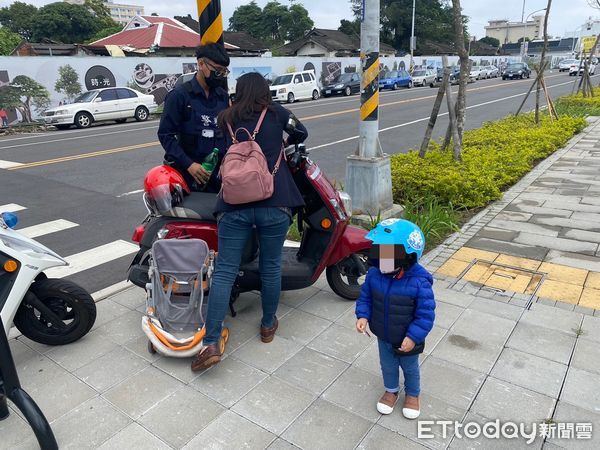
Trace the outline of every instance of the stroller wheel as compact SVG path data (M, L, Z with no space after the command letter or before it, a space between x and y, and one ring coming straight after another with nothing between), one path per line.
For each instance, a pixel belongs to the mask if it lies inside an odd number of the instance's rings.
M223 354L225 350L225 346L228 340L229 336L229 330L227 327L223 327L221 334L221 338L219 342L220 349L221 354Z
M156 354L157 352L151 341L148 341L148 346L147 346L149 354Z

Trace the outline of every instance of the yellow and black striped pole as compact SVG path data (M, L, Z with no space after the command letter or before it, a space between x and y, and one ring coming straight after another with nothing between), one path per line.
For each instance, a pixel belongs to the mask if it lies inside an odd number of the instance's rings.
M223 23L220 0L197 0L198 13L199 17L199 31L201 40L200 44L203 45L210 43L217 43L224 44L223 33Z
M360 111L361 121L373 121L378 119L379 95L379 67L380 63L378 51L374 51L367 54L361 54L362 73L361 88L361 106Z

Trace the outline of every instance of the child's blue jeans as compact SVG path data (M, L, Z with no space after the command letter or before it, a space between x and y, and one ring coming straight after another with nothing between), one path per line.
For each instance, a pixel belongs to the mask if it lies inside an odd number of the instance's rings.
M378 339L380 363L386 391L394 393L399 392L399 369L402 368L404 379L405 395L418 397L420 393L420 378L419 355L401 356L396 354L391 344Z

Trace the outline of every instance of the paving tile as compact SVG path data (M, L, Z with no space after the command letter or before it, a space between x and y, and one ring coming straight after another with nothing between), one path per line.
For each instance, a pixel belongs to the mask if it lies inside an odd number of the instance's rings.
M287 361L274 372L274 375L294 385L314 394L321 394L349 365L344 362L319 352L304 348Z
M354 307L354 303L341 298L337 295L325 292L319 292L297 308L303 311L315 315L330 321L334 321L348 310Z
M312 340L331 325L331 321L322 318L299 310L293 310L280 321L277 333L280 336L302 345L306 344ZM348 311L353 314L352 310Z
M452 258L451 258L442 265L436 272L438 274L442 274L447 275L453 277L459 277L462 272L469 266L471 262L467 262Z
M557 238L548 239L548 237L535 234L522 232L515 238L514 242L523 244L539 246L541 247L558 250L592 255L598 250L598 244L594 242L589 242L571 239Z
M559 401L557 405L554 417L555 422L560 423L591 424L592 428L591 439L573 439L561 438L557 433L548 439L551 444L555 444L563 448L567 448L571 450L595 450L600 448L600 433L596 430L600 430L600 414L594 414L589 411L567 403L563 401Z
M379 425L398 433L403 436L412 440L423 443L429 448L438 449L446 448L452 437L453 431L453 426L448 426L448 433L444 437L441 425L432 425L431 432L434 436L434 438L418 439L418 420L406 420L402 415L400 404L394 410L392 414L380 417ZM460 422L465 414L466 409L441 400L427 393L420 394L420 401L421 413L419 417L419 421L455 421ZM403 401L402 398L398 402Z
M335 448L336 450L353 449L359 444L372 426L371 422L347 411L323 399L318 399L283 433L282 438L302 448L329 450Z
M228 341L225 350L225 354L230 354L246 343L251 339L259 335L260 324L247 322L236 318L227 317L224 323L224 326L228 327L230 332Z
M469 245L488 250L501 252L510 255L530 259L543 260L546 256L548 252L548 249L542 246L538 246L522 244L515 242L498 241L487 238L480 238L476 236L469 241Z
M298 388L276 377L272 376L264 380L231 408L234 412L275 434L279 435L313 402L316 396Z
M425 348L423 353L427 355L431 353L446 335L448 332L448 330L439 326L434 325L432 329L427 336L425 344Z
M378 343L376 338L363 352L355 361L352 366L354 366L375 374L380 375L381 371L379 357Z
M99 397L95 397L79 406L52 423L52 428L61 449L69 449L78 450L98 448L104 442L113 436L131 423L131 419L120 412L105 400Z
M509 231L502 229L497 228L488 225L483 227L476 235L480 238L486 238L494 240L511 242L518 236L519 232L517 231Z
M450 329L449 334L458 334L473 339L479 340L482 342L499 345L503 345L514 327L515 321L497 317L487 313L468 308L462 314Z
M162 440L175 448L181 448L199 432L225 411L221 405L188 386L185 386L157 404L150 410L140 417L139 423Z
M28 359L17 367L18 374L23 388L36 402L45 415L48 421L51 422L84 402L97 395L95 391L46 357L41 355Z
M597 342L591 340L585 339L585 333L577 341L574 354L571 363L571 367L588 371L600 375L600 347Z
M600 222L600 215L599 213L579 212L574 212L572 216L571 217L575 220L581 220L595 222Z
M600 375L583 370L570 367L568 371L566 380L559 400L561 400L588 410L597 414L600 413Z
M592 340L600 343L600 317L596 317L584 316L583 320L582 329L583 333L582 337L585 339Z
M464 311L464 308L458 307L454 305L449 304L439 301L441 302L436 302L435 317L435 324L444 328L448 329L451 327Z
M600 289L584 288L578 304L580 306L595 309L600 309Z
M150 362L153 362L163 357L158 353L150 353L148 350L148 339L146 335L144 335L127 342L124 346L126 348L134 353Z
M531 220L532 223L542 224L546 225L555 226L559 226L568 229L576 229L592 231L596 231L600 230L600 223L591 221L587 221L571 219L567 218L550 216L533 216Z
M282 291L280 299L280 303L285 304L293 308L296 308L305 302L310 298L321 291L313 286L307 288L299 290L289 291Z
M564 265L550 263L548 262L543 262L538 269L539 272L546 273L548 279L577 285L583 285L588 275L588 271Z
M345 327L349 329L356 330L356 321L357 321L355 312L355 308L352 308L347 311L334 322L341 326Z
M600 290L600 273L598 272L589 272L588 276L585 282L585 287Z
M234 308L237 314L235 318L242 321L252 324L258 327L260 324L262 317L262 305L260 295L254 292L247 292L241 294L239 298L234 304ZM282 319L291 309L287 304L280 303L276 313L278 318Z
M136 419L159 402L181 388L183 384L165 373L154 367L148 367L113 387L104 394L105 398L133 418Z
M490 374L494 377L545 395L550 397L557 398L567 370L567 365L562 364L543 358L508 348L505 348Z
M146 293L145 289L140 288L136 287L131 287L133 288L126 289L110 297L110 301L112 301L128 308L128 309L135 310L141 305L145 305L146 301Z
M123 345L134 339L145 336L141 326L142 314L137 311L126 310L128 311L97 329L105 337L118 344Z
M486 375L439 359L433 356L429 356L421 366L421 381L422 391L460 409L466 409L476 394Z
M473 404L471 411L484 417L498 419L502 421L511 421L528 423L539 422L551 417L555 400L552 398L524 388L492 377L488 377Z
M563 233L562 233L560 237L564 237L572 239L591 242L600 243L600 233L598 232L587 231L575 229L570 229Z
M533 214L527 213L523 213L512 211L501 211L496 217L496 219L501 220L517 221L522 222L526 222L530 220L533 216ZM541 189L547 190L547 188L538 188Z
M194 437L183 449L185 450L208 449L214 450L219 449L263 449L268 447L277 437L266 430L231 411L226 411Z
M576 285L563 282L545 279L536 294L540 297L552 299L560 302L569 303L575 305L579 303L579 300L583 291L583 287L579 285Z
M295 450L300 448L298 447L297 447L290 443L280 438L277 438L270 446L269 444L268 450Z
M494 262L500 264L509 265L507 266L517 267L525 269L534 271L538 269L542 262L542 261L525 258L512 256L503 254L500 254Z
M271 343L266 344L261 341L259 337L253 338L231 354L239 360L255 367L267 373L272 373L286 361L299 351L303 347L295 342L276 335L274 339Z
M568 364L575 342L575 337L555 330L527 323L518 323L505 347L513 348L520 351L552 360L564 364Z
M153 366L161 370L167 374L179 380L185 384L187 384L197 377L199 373L191 371L191 364L192 358L163 357L154 362ZM229 355L225 355L222 360L224 360Z
M536 214L541 214L559 217L563 217L567 218L571 216L574 212L568 210L562 209L545 208L545 207L525 205L525 204L514 205L510 204L505 210L505 212L512 211L525 213Z
M357 448L357 450L379 450L383 449L398 450L417 450L427 448L399 434L376 424L369 432Z
M475 310L513 321L517 321L523 312L523 307L499 302L495 300L484 298L478 298L477 301L472 303L469 309Z
M346 362L351 363L371 344L372 340L364 335L360 334L353 330L334 324L308 344L309 349L310 348Z
M103 450L166 450L171 448L137 423L131 423L131 424L106 441L98 449Z
M28 423L15 412L11 412L9 417L1 421L0 422L0 436L2 436L2 440L0 442L0 449L9 450L16 448L16 445L26 440L30 443L32 448L36 448L37 441L33 442L35 438L32 430Z
M473 450L477 449L494 450L537 450L543 447L543 438L533 435L534 440L528 445L527 438L523 437L513 438L508 439L501 436L498 438L488 438L481 431L477 437L471 437L466 434L473 431L475 425L469 425L475 423L482 427L486 424L494 421L476 414L468 413L462 422L462 426L458 433L454 436L449 448L452 450ZM531 424L526 424L526 432L532 433Z
M445 287L440 287L434 282L434 292L436 301L439 305L440 302L446 303L464 308L470 306L477 298L476 296Z
M376 408L374 407L384 391L383 380L380 374L375 374L368 372L356 367L350 367L323 393L322 397L327 400L341 407L370 421L375 422L379 419L380 415ZM353 395L348 395L351 391Z
M77 370L74 374L83 381L91 386L99 392L103 392L145 368L149 366L149 362L122 347L118 347Z
M92 331L114 320L124 314L130 311L128 308L110 300L111 299L105 299L96 303L96 309L97 311L96 320L92 329Z
M462 261L469 262L469 263L476 259L480 260L493 261L498 257L499 253L486 251L475 248L463 247L453 255L453 258Z
M523 222L508 220L501 220L495 219L490 222L488 226L498 228L505 230L512 230L518 232L523 232L550 237L557 237L561 228L534 224L529 222Z
M20 340L15 339L11 339L8 341L14 363L18 367L30 359L40 355L35 351L29 347Z
M259 383L268 376L265 373L238 360L233 357L228 357L217 365L204 372L190 383L191 386L228 408L232 406Z
M573 312L571 313L566 312L553 307L537 303L532 305L530 310L525 311L521 320L521 323L528 323L564 332L573 336L575 330L579 328L583 318L582 314Z

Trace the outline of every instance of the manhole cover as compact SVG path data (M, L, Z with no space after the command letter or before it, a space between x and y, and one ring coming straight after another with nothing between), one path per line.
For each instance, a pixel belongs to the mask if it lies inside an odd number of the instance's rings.
M526 269L483 260L475 259L459 276L457 282L461 280L465 280L480 286L483 289L491 290L497 292L509 292L523 294L533 297L541 285L544 279L546 274Z

